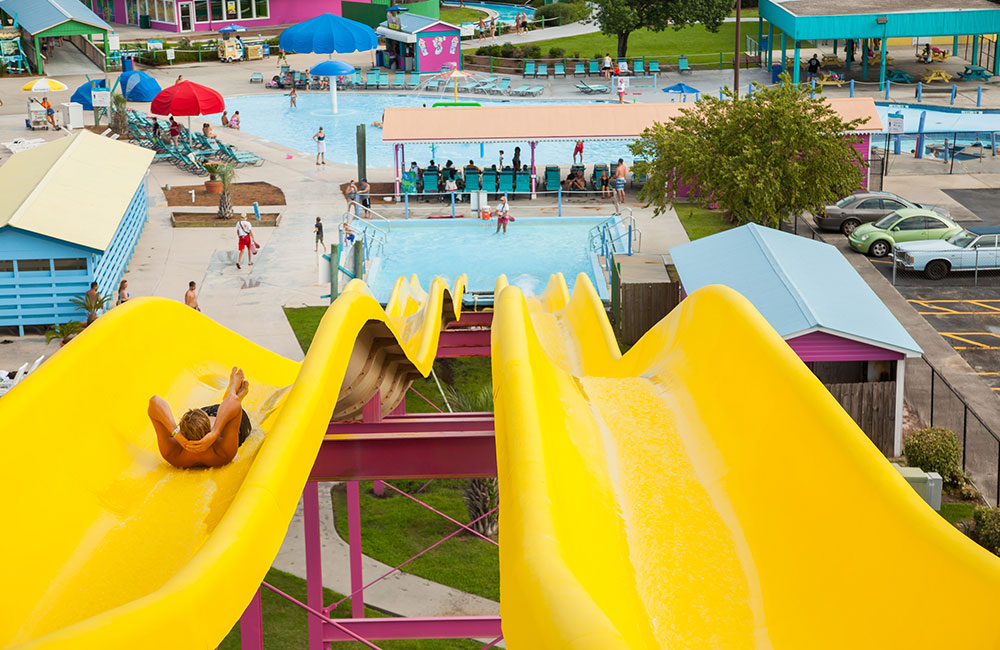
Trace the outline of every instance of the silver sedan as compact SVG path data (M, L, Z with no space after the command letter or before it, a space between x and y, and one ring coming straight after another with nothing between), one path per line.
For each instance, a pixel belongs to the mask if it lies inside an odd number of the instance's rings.
M949 210L936 206L914 203L900 196L887 192L858 192L842 199L835 204L827 206L814 217L817 227L823 230L839 231L846 235L850 235L858 225L875 221L897 210L904 208L921 208L933 211L946 218L950 218Z

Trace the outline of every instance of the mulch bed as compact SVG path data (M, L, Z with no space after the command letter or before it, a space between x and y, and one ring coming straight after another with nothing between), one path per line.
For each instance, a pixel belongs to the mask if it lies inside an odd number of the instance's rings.
M218 219L214 213L206 212L195 213L185 212L172 212L172 223L175 228L183 228L187 227L198 228L223 227L234 227L239 220L241 212L236 210L233 217L228 219ZM248 219L254 227L276 227L280 221L280 213L261 213L261 221L257 220L251 211L247 212Z
M234 206L251 206L255 201L260 205L286 205L285 195L281 189L269 183L262 182L233 183L231 191ZM219 202L219 195L210 193L205 189L204 184L184 186L171 186L169 190L161 187L169 206L176 207L203 206L217 206ZM195 191L194 202L191 201L191 190Z

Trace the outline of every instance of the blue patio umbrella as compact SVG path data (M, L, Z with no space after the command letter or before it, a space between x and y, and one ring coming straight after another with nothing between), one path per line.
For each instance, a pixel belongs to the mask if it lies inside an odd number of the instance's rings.
M409 8L399 5L394 5L385 10L388 12L394 12L409 11Z
M233 23L232 23L218 30L217 32L226 34L240 32L246 32L247 28L243 26Z
M338 111L337 95L336 86L336 77L348 75L352 75L355 71L354 66L341 60L328 59L312 67L309 71L310 75L321 77L330 77L330 83L331 103L335 115Z
M683 95L690 94L698 95L700 92L699 90L683 83L678 83L661 90L664 92Z
M121 74L118 81L122 93L128 101L147 102L151 102L153 99L162 89L160 85L152 76L145 72L132 70Z
M84 110L93 110L92 93L93 89L107 90L107 85L105 79L95 79L85 83L76 89L70 99L70 102L81 104Z

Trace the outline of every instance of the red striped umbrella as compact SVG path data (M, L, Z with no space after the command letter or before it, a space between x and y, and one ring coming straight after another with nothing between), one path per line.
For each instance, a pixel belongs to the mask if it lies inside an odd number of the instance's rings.
M158 115L192 116L216 114L225 110L224 100L220 93L208 87L189 81L183 81L163 90L154 97L151 107L151 113Z

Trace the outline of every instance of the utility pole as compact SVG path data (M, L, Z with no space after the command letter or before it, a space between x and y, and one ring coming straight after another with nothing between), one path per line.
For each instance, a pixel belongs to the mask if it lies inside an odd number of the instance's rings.
M736 20L735 39L734 58L733 62L734 66L734 86L735 96L738 100L740 91L740 61L741 57L739 53L741 50L741 0L736 0Z

